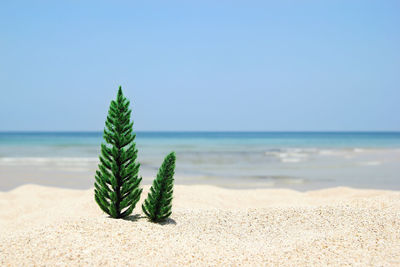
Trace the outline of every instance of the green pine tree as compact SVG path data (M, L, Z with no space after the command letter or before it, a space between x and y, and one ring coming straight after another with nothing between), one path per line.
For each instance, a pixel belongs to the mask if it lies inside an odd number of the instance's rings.
M171 215L173 192L174 174L176 157L174 152L172 152L166 156L162 165L159 170L156 178L153 182L146 200L145 201L142 206L142 210L151 221L155 222L159 222L164 220Z
M138 175L140 164L136 162L138 152L134 140L136 135L132 133L133 121L130 123L131 111L129 108L130 101L123 95L120 85L117 95L116 100L111 101L107 118L105 123L105 127L103 137L107 144L101 143L101 150L100 161L95 177L95 200L102 210L114 218L123 218L131 214L140 197L142 190L139 186L142 179Z

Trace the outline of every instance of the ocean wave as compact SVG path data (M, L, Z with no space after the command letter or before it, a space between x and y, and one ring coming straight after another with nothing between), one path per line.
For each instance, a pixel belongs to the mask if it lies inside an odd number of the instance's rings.
M277 148L269 149L264 152L264 155L271 158L279 161L283 163L297 163L307 161L311 159L316 159L320 157L338 157L347 159L351 159L368 153L368 154L385 151L388 149L382 150L383 149L378 150L374 149L359 148L354 148ZM378 163L362 163L368 165L378 165ZM396 149L392 149L390 150L396 152Z
M272 149L264 152L264 155L267 156L273 157L284 163L296 163L308 160L309 156L317 152L317 149L311 148L304 149L298 148L289 148L287 149Z
M99 161L98 158L92 157L4 157L0 159L0 164L3 165L59 165L88 165L97 163Z
M282 157L281 162L286 163L297 163L303 161L302 159L298 158L283 158Z
M383 164L379 161L368 161L366 162L360 162L357 164L364 166L377 166Z
M326 156L336 155L338 154L337 151L333 150L332 150L322 149L324 150L320 150L318 153L319 155Z

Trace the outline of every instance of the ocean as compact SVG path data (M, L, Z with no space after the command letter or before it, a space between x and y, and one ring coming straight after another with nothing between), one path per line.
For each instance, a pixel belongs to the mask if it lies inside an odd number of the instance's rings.
M165 155L171 151L175 151L177 155L176 184L209 184L231 188L290 188L303 191L338 186L347 186L359 188L367 188L400 190L400 132L395 132L137 132L136 142L139 152L138 159L141 164L140 172L146 185L152 182ZM2 132L0 136L0 190L9 190L23 184L30 183L83 189L92 187L98 159L100 145L102 141L102 132Z

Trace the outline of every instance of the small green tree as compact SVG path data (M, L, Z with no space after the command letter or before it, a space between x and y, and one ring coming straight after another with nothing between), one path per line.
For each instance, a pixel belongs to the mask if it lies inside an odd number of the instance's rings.
M130 123L131 111L129 107L130 102L124 96L120 85L117 95L116 100L111 101L107 118L105 123L105 127L103 136L107 144L101 143L101 150L100 161L95 177L95 200L102 210L114 218L123 218L131 214L140 197L142 190L139 186L142 179L138 175L140 164L136 162L138 152L134 140L136 135L132 133L133 121Z
M174 152L172 152L166 156L163 163L158 172L156 179L154 180L147 198L142 205L142 210L151 221L155 222L159 222L164 220L171 215L173 192L174 174L176 157Z

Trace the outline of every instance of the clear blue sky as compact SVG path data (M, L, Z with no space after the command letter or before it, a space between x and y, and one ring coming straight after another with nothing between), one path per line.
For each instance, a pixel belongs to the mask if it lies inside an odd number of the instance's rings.
M17 130L56 131L69 130L102 130L109 103L115 96L118 85L122 85L125 93L132 101L136 130L256 130L260 131L400 130L400 1L228 1L15 1L1 0L0 8L0 131Z

